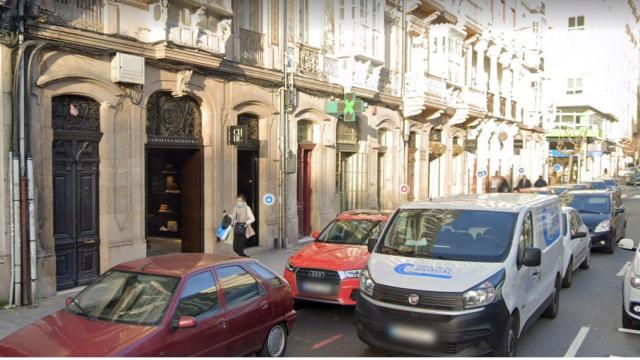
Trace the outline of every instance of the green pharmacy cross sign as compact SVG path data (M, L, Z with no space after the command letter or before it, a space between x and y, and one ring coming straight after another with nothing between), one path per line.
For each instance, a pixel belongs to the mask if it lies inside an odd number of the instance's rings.
M346 93L344 96L344 100L340 101L331 101L327 102L326 107L326 113L333 114L342 115L344 122L355 122L357 114L363 112L366 106L365 102L360 99L358 99L354 93Z

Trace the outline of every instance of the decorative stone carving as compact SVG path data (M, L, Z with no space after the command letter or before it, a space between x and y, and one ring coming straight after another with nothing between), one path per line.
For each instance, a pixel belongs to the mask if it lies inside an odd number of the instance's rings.
M193 70L181 70L176 75L176 89L171 93L175 97L181 97L191 92L189 84L191 78L193 74Z
M298 70L303 73L313 74L316 75L321 73L320 65L320 61L321 53L319 49L312 48L307 46L301 45L299 51Z
M201 115L198 103L191 98L187 96L177 98L172 96L167 92L157 92L152 94L147 103L147 134L149 142L189 144L200 144L202 140Z
M220 34L223 45L227 43L226 42L231 35L231 20L229 17L228 19L224 19L219 22L218 25L218 33Z
M54 130L71 131L91 131L95 132L100 130L100 114L99 110L100 106L95 100L79 96L65 95L56 97L52 105L52 126Z

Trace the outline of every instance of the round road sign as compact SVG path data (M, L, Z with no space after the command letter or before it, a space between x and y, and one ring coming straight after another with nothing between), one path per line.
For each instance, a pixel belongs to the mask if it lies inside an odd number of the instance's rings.
M553 167L554 170L556 171L560 171L562 167L560 164L555 164Z
M518 171L520 172L518 173L524 173L525 169L522 167L520 167Z
M263 201L264 205L268 206L272 206L275 202L275 198L273 194L269 193L268 193L263 196Z
M402 184L400 187L400 193L403 194L407 194L409 191L409 186L406 184Z

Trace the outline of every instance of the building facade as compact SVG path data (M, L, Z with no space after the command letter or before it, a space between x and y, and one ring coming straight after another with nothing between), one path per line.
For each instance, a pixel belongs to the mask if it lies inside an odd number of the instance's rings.
M32 284L33 297L44 297L91 282L99 274L118 262L165 252L231 252L231 246L216 240L214 233L223 211L232 209L237 194L245 194L257 218L252 246L272 247L279 239L278 210L263 203L264 194L278 194L279 178L286 184L286 237L291 244L326 225L340 211L359 208L394 209L399 203L462 193L491 192L490 176L501 175L514 183L521 174L533 177L547 172L547 151L543 127L550 109L545 96L544 55L545 5L534 0L361 0L222 0L218 1L164 0L68 2L41 0L37 9L26 8L24 72L18 71L25 83L17 88L24 95L25 111L1 111L3 188L0 215L5 226L0 236L0 299L15 297L19 282ZM21 239L19 199L12 180L14 162L5 154L21 152L20 142L14 146L15 125L21 117L28 120L28 146L33 152L33 211L27 236ZM8 30L4 31L0 51L3 108L11 109L15 71L8 69L24 44ZM368 104L352 125L325 111L327 102L339 98L351 91ZM293 72L294 92L285 100L289 111L288 136L283 136L280 120L283 74L281 52L286 45L286 68ZM286 174L280 174L281 143L286 137L290 152ZM248 132L247 141L233 145L231 130L238 125ZM1 10L10 20L18 9L8 5Z
M580 10L563 2L553 2L549 4L549 22L552 28L546 42L546 52L553 55L548 58L547 71L551 80L554 115L549 118L547 137L550 149L550 167L556 164L561 166L557 178L567 181L589 180L605 176L616 176L618 170L633 162L633 132L637 124L639 53L639 35L637 1L585 1ZM603 45L597 48L593 47L594 43Z

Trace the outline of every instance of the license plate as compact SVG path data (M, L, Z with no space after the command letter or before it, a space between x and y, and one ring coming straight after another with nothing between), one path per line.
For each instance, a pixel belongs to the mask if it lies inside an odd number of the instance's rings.
M433 345L436 341L436 336L434 331L430 329L425 328L413 327L401 325L391 325L389 328L389 333L390 337L400 340L428 345Z
M329 294L332 292L332 288L330 284L314 282L304 282L300 284L300 287L303 292L315 293L320 294Z

